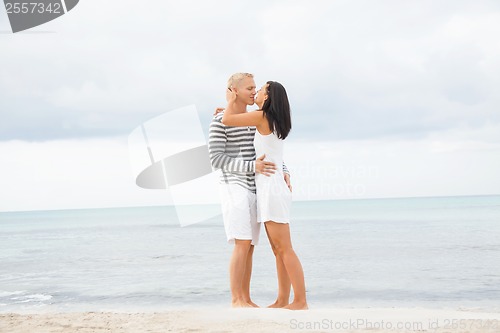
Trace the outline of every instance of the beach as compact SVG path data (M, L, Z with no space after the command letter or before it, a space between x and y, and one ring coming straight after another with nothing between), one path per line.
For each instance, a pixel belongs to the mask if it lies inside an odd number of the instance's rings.
M457 310L445 309L401 308L317 309L305 311L291 311L279 309L253 309L201 308L190 310L186 309L147 313L125 313L103 312L19 314L0 314L0 332L23 333L35 332L39 333L50 332L110 332L117 333L140 332L289 332L360 332L364 331L375 332L467 332L471 333L496 332L500 330L500 313L461 309Z

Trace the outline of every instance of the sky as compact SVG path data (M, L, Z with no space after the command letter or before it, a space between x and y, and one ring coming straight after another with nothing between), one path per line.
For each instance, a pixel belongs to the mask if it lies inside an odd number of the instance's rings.
M234 72L253 72L258 87L268 80L280 81L287 90L292 109L292 131L286 143L285 160L291 172L295 200L316 200L500 194L500 39L500 1L251 1L150 1L143 3L127 0L81 0L75 8L60 18L24 32L12 34L5 10L0 11L0 211L11 211L159 205L172 203L170 191L141 189L135 185L136 174L131 166L128 136L141 124L168 111L194 104L206 138L214 108L225 105L224 91L227 78Z

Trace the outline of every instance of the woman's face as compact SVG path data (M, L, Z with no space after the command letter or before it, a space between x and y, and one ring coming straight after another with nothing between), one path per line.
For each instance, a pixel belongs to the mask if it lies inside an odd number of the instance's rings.
M255 98L255 105L256 103L259 108L262 108L265 101L268 97L267 91L268 87L268 85L267 83L261 87L257 92L257 94Z

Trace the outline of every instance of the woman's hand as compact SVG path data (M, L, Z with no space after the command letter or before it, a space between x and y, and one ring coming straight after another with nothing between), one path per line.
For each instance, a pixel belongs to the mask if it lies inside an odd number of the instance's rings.
M235 115L233 109L234 111L234 108L237 96L235 90L236 89L227 88L226 93L226 99L228 103L223 116L222 121L223 124L226 125L230 124L230 121L231 117Z
M236 99L236 94L231 88L227 88L226 91L226 100L228 103L234 103L234 102ZM223 112L226 108L221 107L217 107L213 115L217 115L219 113Z
M228 88L227 87L226 94L226 101L230 104L234 103L236 101L237 95L234 89Z

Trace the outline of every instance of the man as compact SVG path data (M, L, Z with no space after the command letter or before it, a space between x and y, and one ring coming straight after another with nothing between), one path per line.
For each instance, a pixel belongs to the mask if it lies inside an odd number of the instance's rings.
M276 167L273 163L264 161L265 155L256 158L253 143L255 132L255 127L227 127L221 121L223 114L219 112L212 120L209 133L209 149L210 157L213 168L222 170L221 183L221 192L223 219L228 242L235 243L229 266L230 284L233 307L259 307L250 299L250 284L254 246L258 243L260 231L260 225L256 220L256 203L255 172L268 176L273 173ZM253 105L256 92L256 86L252 74L246 73L235 73L228 79L228 88L236 92L235 111L239 113L245 113L248 105ZM284 166L285 180L289 185L289 176L288 171Z

